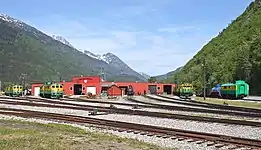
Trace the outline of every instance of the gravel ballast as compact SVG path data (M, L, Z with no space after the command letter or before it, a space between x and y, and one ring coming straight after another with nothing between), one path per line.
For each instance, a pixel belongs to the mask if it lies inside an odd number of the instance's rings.
M227 115L219 114L208 113L194 112L183 111L175 110L170 110L155 108L139 108L138 110L154 112L170 113L175 114L188 115L197 116L201 116L219 118L229 119L246 120L258 122L261 122L261 119L259 118L255 118L236 116ZM68 106L71 104L77 104L93 106L106 107L110 107L110 104L95 103L85 102L67 101L61 101L67 103L66 106ZM46 98L43 102L39 102L33 101L33 103L45 104L52 105L56 105L63 106L63 104L47 103L50 102L54 101L56 102L60 102L60 100L54 100L56 99L49 100L51 99L46 100ZM115 107L125 109L132 109L134 108L130 106L120 105L113 104ZM0 101L3 100L13 102L17 102L15 101L22 102L29 102L29 100L23 100L7 99L9 100L4 99L0 99ZM77 106L73 106L71 107L75 107ZM49 102L44 102L47 101Z
M146 98L147 97L138 96L134 98L134 99L138 101L143 102L154 104L164 105L171 106L177 106L182 107L193 108L203 110L218 110L225 111L229 113L230 112L241 112L243 111L231 110L227 110L229 109L224 110L224 109L211 108L205 107L195 106L187 105L177 104L169 102L163 102L152 99ZM164 100L165 99L157 96L158 99L160 99Z
M179 141L176 139L167 138L167 139L154 136L149 136L131 133L114 131L114 130L101 129L92 127L88 127L88 125L85 126L77 124L62 123L58 123L61 124L72 125L72 126L80 128L90 132L97 132L111 134L116 135L120 137L126 138L130 138L145 142L150 143L163 147L178 149L187 150L211 150L224 149L224 150L230 147L234 147L231 145L221 148L217 148L213 146L207 146L207 143L211 143L212 142L207 142L200 144L196 144L196 142L188 142L187 140L181 141ZM53 123L57 123L59 122L45 120L41 119L27 118L17 117L13 116L3 115L0 114L0 119L6 119L11 120L9 119L18 120L32 122L42 123L43 124Z
M233 136L237 136L247 138L257 139L261 139L261 128L259 127L253 127L237 125L227 125L218 123L214 123L198 122L194 121L178 120L174 119L160 118L141 116L128 115L116 114L101 115L93 116L88 116L89 112L88 111L78 110L64 109L56 108L40 107L26 106L14 105L0 104L0 107L21 109L39 111L46 112L50 112L62 114L66 114L82 116L86 116L96 118L111 120L115 120L127 122L137 123L142 124L159 126L179 129L196 131L203 132L221 134Z

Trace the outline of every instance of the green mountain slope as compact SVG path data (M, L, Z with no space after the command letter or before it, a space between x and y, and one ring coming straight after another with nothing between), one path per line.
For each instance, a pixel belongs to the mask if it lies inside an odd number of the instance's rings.
M157 81L159 81L164 80L172 76L182 69L182 67L179 67L173 71L171 71L165 74L161 75L155 76Z
M261 0L257 0L252 2L242 15L241 15L235 20L225 29L221 32L207 44L186 64L180 72L176 73L172 79L178 82L191 82L199 87L203 87L203 69L202 65L205 59L206 65L206 74L207 86L210 87L218 83L232 82L238 79L242 79L247 81L250 85L250 90L251 94L261 94Z
M60 78L64 80L70 80L72 76L78 75L98 75L102 67L108 78L116 78L119 73L121 72L120 68L113 67L103 61L92 58L75 49L60 42L56 40L34 28L20 21L14 19L8 16L0 15L0 80L3 82L12 82L21 83L21 74L28 74L25 78L29 83L36 82L42 82L46 80L60 80Z

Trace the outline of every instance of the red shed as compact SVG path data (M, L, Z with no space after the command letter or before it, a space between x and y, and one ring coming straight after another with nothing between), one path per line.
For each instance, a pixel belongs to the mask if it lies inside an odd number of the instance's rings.
M111 86L107 89L108 96L121 96L122 95L122 91L121 88L117 87L119 86L113 85Z

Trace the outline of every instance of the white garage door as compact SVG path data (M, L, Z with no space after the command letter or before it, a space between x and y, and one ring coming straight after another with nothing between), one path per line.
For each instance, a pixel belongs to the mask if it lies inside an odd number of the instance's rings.
M89 93L89 92L93 94L94 95L96 95L96 87L87 87L86 90L87 88L87 93Z
M34 96L39 96L40 92L40 87L35 87L34 90Z

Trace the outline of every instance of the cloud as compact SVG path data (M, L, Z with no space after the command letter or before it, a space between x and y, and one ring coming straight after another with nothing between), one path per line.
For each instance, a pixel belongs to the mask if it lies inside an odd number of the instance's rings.
M90 19L95 21L89 24L89 18L85 18L85 20L68 18L58 15L46 16L41 18L41 20L48 20L48 22L44 24L39 24L36 27L50 35L54 34L64 36L76 49L87 50L97 54L103 54L109 52L116 54L118 56L131 67L138 72L144 72L151 75L157 75L165 73L185 64L195 53L205 41L206 37L195 34L197 32L197 28L192 25L191 26L171 25L160 27L151 26L151 28L133 28L131 24L119 25L116 22L114 28L109 27L107 22L100 22L100 20ZM179 34L184 32L188 34L183 37ZM137 7L128 10L138 9Z
M180 32L189 31L191 31L199 29L193 26L183 26L179 27L171 27L159 28L158 31L161 32L176 33Z

